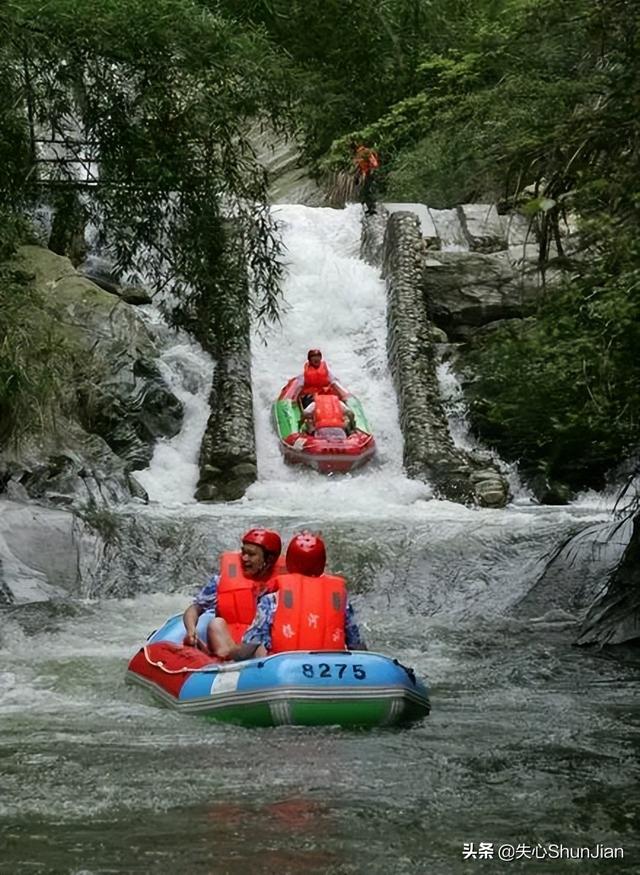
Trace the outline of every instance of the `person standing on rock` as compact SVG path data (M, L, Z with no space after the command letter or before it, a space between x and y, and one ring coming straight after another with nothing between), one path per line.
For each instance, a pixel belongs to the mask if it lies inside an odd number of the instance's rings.
M365 206L365 215L372 215L376 213L376 192L377 174L380 164L379 156L376 150L352 140L350 146L353 161L355 168L354 181L360 197L360 202Z
M212 631L214 617L223 618L234 642L239 642L253 620L258 599L270 589L276 576L284 572L285 566L280 557L282 547L281 538L277 532L264 528L252 528L243 535L240 552L226 552L221 555L219 573L215 574L196 596L183 615L185 630L184 644L203 648L205 643L211 653L217 656ZM199 616L209 610L213 615L207 627L206 643L200 640L196 630Z

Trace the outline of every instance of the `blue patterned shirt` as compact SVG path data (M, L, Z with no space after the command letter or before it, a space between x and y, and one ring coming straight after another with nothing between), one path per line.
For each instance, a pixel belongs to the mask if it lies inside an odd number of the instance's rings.
M213 611L215 615L217 608L217 591L220 578L220 574L214 573L208 582L198 593L193 599L193 603L202 609L202 611Z
M277 605L277 593L268 593L259 598L257 606L257 611L252 624L243 637L243 643L262 644L268 651L271 647L271 629ZM347 599L345 609L345 643L348 649L365 649L366 645L363 640L350 603Z

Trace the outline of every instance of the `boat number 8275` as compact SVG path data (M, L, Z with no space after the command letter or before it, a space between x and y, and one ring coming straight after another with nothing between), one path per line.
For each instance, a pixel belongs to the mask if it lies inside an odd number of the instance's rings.
M364 680L367 676L364 667L359 664L349 665L345 663L335 663L332 665L323 662L316 665L307 663L302 665L302 672L305 677L310 678L318 677L323 678L334 678L342 679L347 673L347 677L352 677L358 680Z

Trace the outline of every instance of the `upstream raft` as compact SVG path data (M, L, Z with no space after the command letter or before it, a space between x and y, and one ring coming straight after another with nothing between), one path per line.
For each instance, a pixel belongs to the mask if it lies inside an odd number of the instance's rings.
M305 464L323 473L348 472L364 464L374 456L376 449L374 437L359 400L353 395L347 394L344 400L353 415L355 427L351 434L342 439L325 439L306 433L302 430L303 414L297 399L297 378L292 378L283 388L273 406L273 418L281 449L286 461L293 464Z
M187 714L197 714L211 720L257 727L284 725L338 725L346 727L368 727L401 724L426 717L430 709L428 689L415 675L413 670L382 654L362 651L345 652L293 651L235 663L221 662L192 647L185 647L181 643L184 632L181 614L169 619L130 660L126 677L128 682L143 686L167 706ZM198 629L205 628L210 617L205 613L200 617Z

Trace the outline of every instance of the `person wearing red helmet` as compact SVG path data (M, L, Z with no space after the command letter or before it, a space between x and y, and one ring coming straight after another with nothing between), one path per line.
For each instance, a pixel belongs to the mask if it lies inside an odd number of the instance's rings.
M276 576L285 569L280 557L282 545L279 534L272 530L258 527L249 530L242 536L240 552L226 552L221 555L219 573L214 575L195 597L192 604L184 611L183 618L186 633L183 643L194 646L202 646L196 631L199 616L206 611L211 611L214 616L224 619L230 636L234 642L240 642L242 636L253 620L258 598L271 587ZM207 628L207 646L212 653L216 653L216 643L212 633L212 621Z
M303 408L313 401L317 394L335 394L343 401L347 396L346 391L340 385L324 360L320 349L310 349L307 354L307 360L304 366L303 373L297 377L295 386L298 397Z
M322 650L367 649L347 597L345 578L325 573L326 553L324 542L319 536L302 531L291 539L286 554L287 572L275 578L273 591L267 592L259 599L256 615L252 624L243 636L241 644L235 644L225 636L223 626L214 620L214 635L218 649L231 659L243 659L291 650Z

